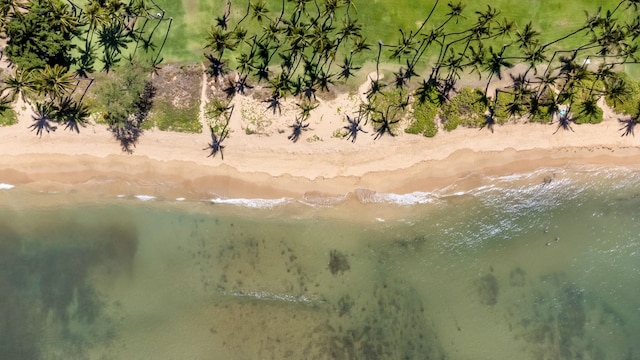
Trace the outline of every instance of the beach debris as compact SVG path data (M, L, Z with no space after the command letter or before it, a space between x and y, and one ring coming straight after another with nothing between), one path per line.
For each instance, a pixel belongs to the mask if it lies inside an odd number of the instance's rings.
M332 250L330 253L330 260L328 265L330 272L334 275L350 270L350 266L347 259L346 255L336 250Z

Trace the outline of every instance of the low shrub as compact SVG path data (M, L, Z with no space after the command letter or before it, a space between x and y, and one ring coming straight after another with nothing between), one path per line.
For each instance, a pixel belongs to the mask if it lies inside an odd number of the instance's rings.
M7 108L0 111L0 126L8 126L12 125L17 124L18 120L16 112L12 109L11 108Z
M413 134L421 134L427 137L432 137L436 135L438 128L435 119L438 112L438 107L430 101L423 102L415 102L413 105L413 113L411 117L411 122L405 130L406 133Z
M486 107L484 100L484 95L481 90L465 87L460 90L460 92L447 103L442 106L441 118L444 125L444 129L448 131L454 130L459 125L474 128L481 127L485 122L485 116L484 114Z
M603 122L603 110L598 106L595 97L578 103L574 105L571 111L573 115L573 120L578 124L582 124L589 123L593 124Z
M606 102L615 112L622 114L636 115L640 101L640 82L632 78L627 74L619 71L611 81L613 82L618 81L624 82L627 94L620 99L617 99L608 95L604 97Z

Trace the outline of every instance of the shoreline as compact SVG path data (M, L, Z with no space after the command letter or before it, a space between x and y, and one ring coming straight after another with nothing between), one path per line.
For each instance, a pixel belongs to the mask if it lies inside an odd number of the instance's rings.
M595 147L571 147L522 150L506 149L502 151L477 152L469 149L460 149L443 159L422 160L406 168L372 170L359 175L343 175L309 178L300 173L275 175L261 171L241 171L227 164L205 165L197 162L178 160L160 160L138 155L120 155L112 154L102 157L91 155L51 154L35 154L3 155L0 164L0 182L35 191L89 193L99 196L128 196L145 195L161 198L183 198L203 200L212 198L231 199L276 199L285 197L295 199L340 197L361 190L402 195L417 192L435 192L454 186L459 191L480 187L488 177L497 177L528 173L541 169L576 168L583 166L609 166L632 167L640 165L640 150L635 147L619 147L599 146ZM539 181L544 182L545 174L541 174Z
M85 190L110 195L148 195L157 197L228 198L260 198L264 199L343 196L360 189L383 193L407 194L414 192L431 192L453 185L464 188L474 187L483 176L501 176L534 171L541 168L591 165L640 166L640 138L620 135L619 116L605 106L604 121L598 124L573 125L574 131L557 130L557 124L515 123L496 125L494 130L461 128L448 132L441 129L434 138L407 134L398 128L395 138L387 135L375 141L368 125L369 134L359 134L356 143L332 135L345 125L344 115L356 111L358 104L357 94L344 93L331 100L321 100L309 119L310 126L297 143L287 140L289 126L298 111L291 100L285 104L282 115L276 116L266 111L260 101L247 96L238 96L233 100L237 110L231 118L230 135L225 141L224 156L206 157L210 153L205 148L210 141L210 133L177 133L154 130L144 131L132 155L124 153L105 125L90 124L77 134L62 129L37 137L29 128L32 121L30 109L19 103L14 107L19 110L19 124L0 128L0 182L41 191ZM266 123L259 134L248 134L246 128L258 124L247 119L257 119ZM206 121L201 115L202 127L207 130Z

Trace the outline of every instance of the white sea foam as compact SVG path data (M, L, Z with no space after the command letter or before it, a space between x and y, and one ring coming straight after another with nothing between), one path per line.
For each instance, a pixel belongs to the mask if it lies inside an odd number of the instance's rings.
M179 201L184 201L187 199L183 197L179 197L174 200Z
M249 297L261 300L284 301L288 302L305 303L309 303L316 302L315 300L310 298L303 295L297 296L289 294L281 294L273 293L262 291L235 291L230 293L230 295L238 297Z
M135 195L135 199L136 198L142 201L148 201L156 199L156 197L155 196L145 195Z
M375 193L372 197L373 203L388 203L407 206L413 205L417 205L433 203L437 200L438 196L433 193L429 192L413 192L405 194L387 193Z
M266 199L256 198L252 199L244 198L236 198L228 199L216 198L208 200L215 204L226 204L258 209L267 209L271 208L288 203L292 200L288 198Z
M0 184L0 190L5 190L14 188L15 186L11 184L1 183Z
M305 194L300 202L302 204L314 207L330 207L335 206L348 200L349 194L344 195L340 196L327 196L311 194Z

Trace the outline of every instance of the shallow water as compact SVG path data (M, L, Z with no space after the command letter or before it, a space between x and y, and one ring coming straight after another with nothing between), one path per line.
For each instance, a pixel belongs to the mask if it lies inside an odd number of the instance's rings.
M473 188L459 183L435 193L418 193L402 196L360 190L344 198L259 201L180 201L135 197L90 199L80 193L60 194L39 193L5 185L0 192L0 359L328 359L640 359L640 189L640 181L635 170L615 168L548 169L507 177L481 179Z

